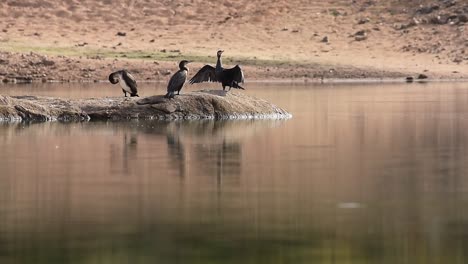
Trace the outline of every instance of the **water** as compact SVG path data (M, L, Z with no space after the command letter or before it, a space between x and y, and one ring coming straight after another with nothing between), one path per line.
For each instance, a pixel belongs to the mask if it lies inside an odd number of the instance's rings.
M286 121L106 122L72 123L21 123L0 125L0 263L308 263L467 263L468 256L468 85L460 83L438 83L434 84L408 84L282 85L248 84L248 93L271 101L291 111L294 117ZM106 84L70 85L63 89L58 85L18 86L0 86L0 94L33 94L81 97L120 95L120 90ZM163 93L164 86L156 84L144 84L141 95Z

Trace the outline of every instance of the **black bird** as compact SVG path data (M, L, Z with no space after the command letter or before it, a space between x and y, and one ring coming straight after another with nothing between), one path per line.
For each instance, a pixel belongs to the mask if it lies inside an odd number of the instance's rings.
M231 88L244 89L239 83L244 83L244 75L239 65L229 69L222 68L221 56L224 51L220 50L217 53L217 63L215 68L209 65L206 65L199 70L190 80L190 84L196 83L207 82L221 82L224 91L227 85L231 91Z
M170 79L167 88L167 94L164 96L167 98L173 98L175 95L175 91L179 95L182 88L187 78L187 76L189 69L185 66L190 62L186 60L182 60L179 64L179 69Z
M137 84L135 79L128 71L124 70L121 70L114 72L109 75L109 81L113 84L119 83L125 96L126 97L127 97L127 93L129 93L131 97L139 97L137 89Z

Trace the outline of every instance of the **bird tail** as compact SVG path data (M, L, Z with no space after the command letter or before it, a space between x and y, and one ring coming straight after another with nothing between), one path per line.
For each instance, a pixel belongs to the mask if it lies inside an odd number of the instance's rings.
M174 98L175 94L174 96L174 92L167 92L167 93L164 97L169 99Z
M244 90L246 89L241 86L236 82L233 83L233 88L235 88Z

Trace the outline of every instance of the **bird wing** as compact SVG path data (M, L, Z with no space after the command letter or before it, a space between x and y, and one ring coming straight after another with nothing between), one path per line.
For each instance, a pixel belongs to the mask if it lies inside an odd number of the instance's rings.
M172 92L180 90L185 82L187 76L186 71L177 71L170 79L167 88L167 92Z
M227 75L228 76L232 76L232 78L235 82L240 83L244 83L244 75L242 70L239 65L237 65L234 67L229 69L225 69L224 71Z
M123 70L122 77L127 84L130 88L132 92L132 94L136 94L137 92L137 84L135 79L133 75L132 75L128 72Z
M196 83L207 82L218 82L215 72L215 68L209 65L206 65L200 69L190 80L190 84Z

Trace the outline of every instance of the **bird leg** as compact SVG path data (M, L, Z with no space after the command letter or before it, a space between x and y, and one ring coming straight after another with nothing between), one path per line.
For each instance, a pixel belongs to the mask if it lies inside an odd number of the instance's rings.
M174 93L172 92L168 92L164 97L168 99L170 99L174 98Z

